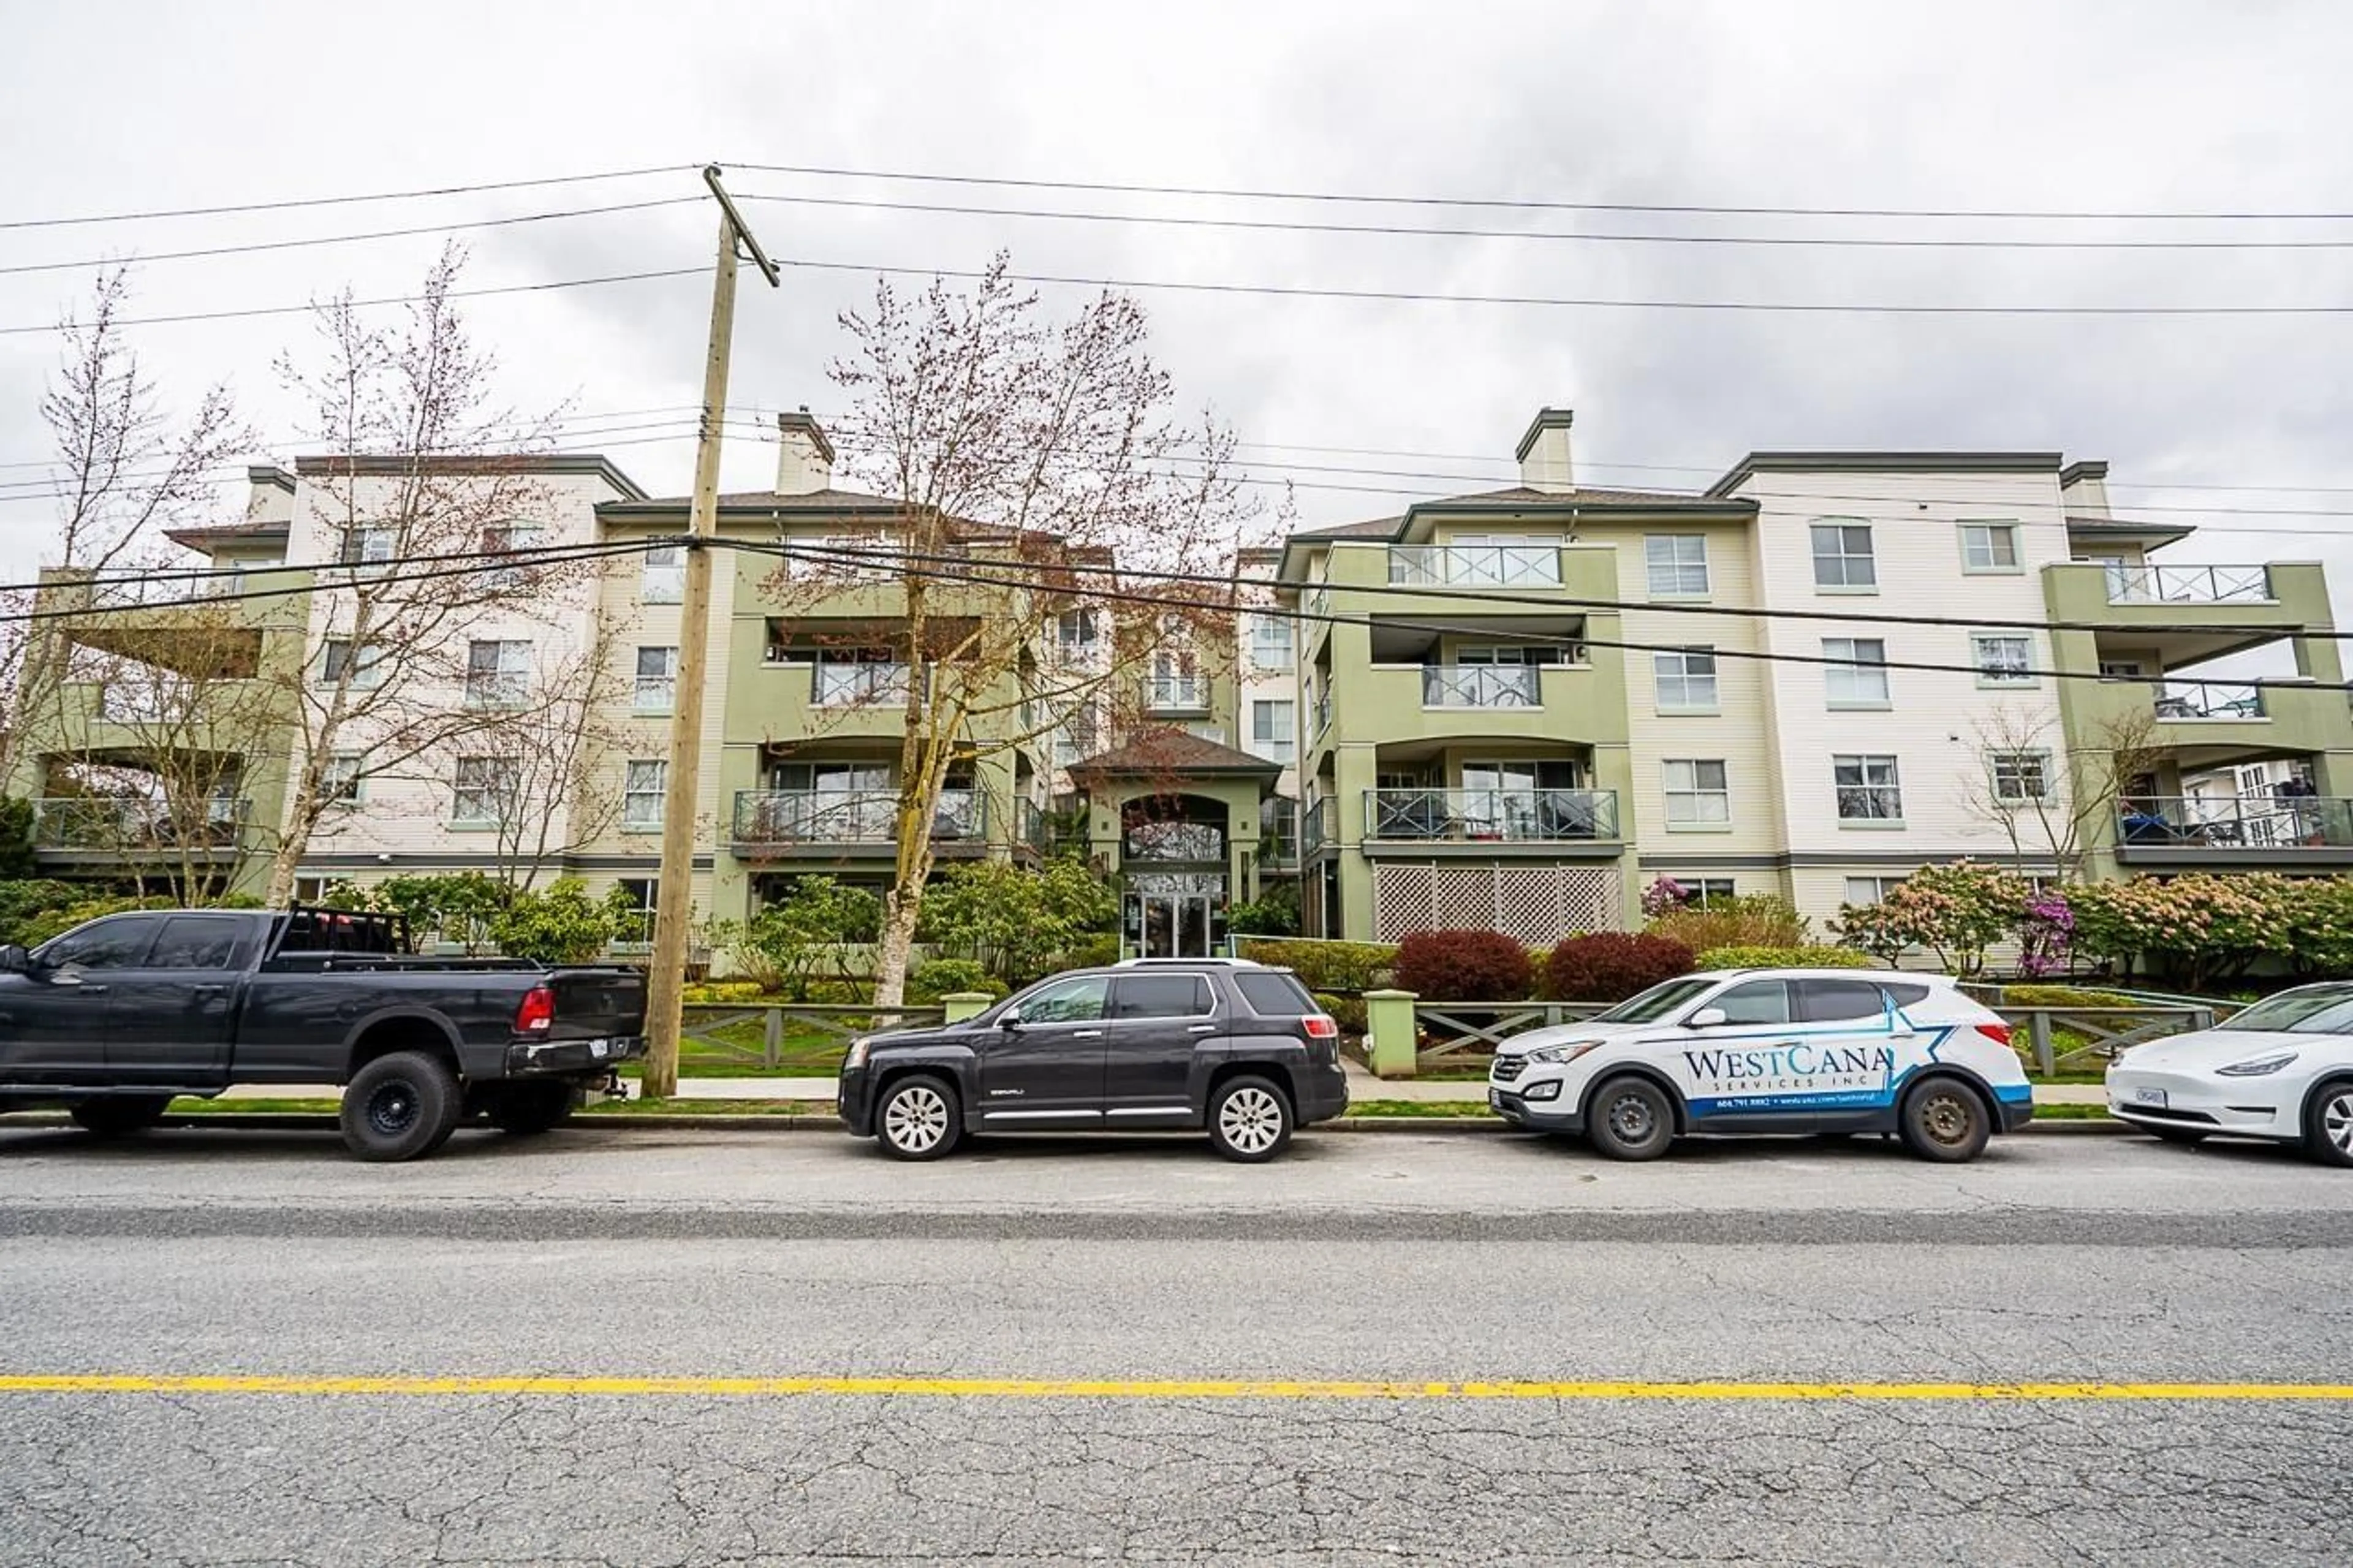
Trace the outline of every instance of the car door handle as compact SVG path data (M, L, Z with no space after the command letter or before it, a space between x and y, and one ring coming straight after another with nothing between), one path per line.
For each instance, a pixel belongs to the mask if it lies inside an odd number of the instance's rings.
M227 987L220 984L201 984L193 988L192 994L195 998L203 999L216 998L225 994Z
M1212 1023L1197 1025L1188 1026L1187 1033L1193 1035L1204 1035L1217 1032L1218 1026Z
M1071 1037L1075 1039L1080 1039L1103 1038L1105 1031L1099 1029L1073 1031Z
M84 994L96 994L107 993L111 987L102 984L91 984L84 981L77 989Z

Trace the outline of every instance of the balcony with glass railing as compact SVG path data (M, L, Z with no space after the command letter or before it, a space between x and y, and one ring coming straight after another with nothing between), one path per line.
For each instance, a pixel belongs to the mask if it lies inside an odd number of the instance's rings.
M900 797L897 792L897 791L742 790L734 797L732 840L739 852L788 852L802 847L890 847L896 845ZM969 788L943 791L934 813L933 841L936 850L985 844L989 816L986 794Z
M1327 808L1331 803L1326 796L1309 803L1300 816L1299 841L1302 858L1312 856L1330 842L1327 833Z
M1618 796L1611 790L1388 788L1365 792L1366 841L1423 843L1470 842L1562 844L1616 842L1619 838Z
M810 702L816 708L839 708L867 706L905 707L916 682L913 668L902 662L866 661L819 662L812 666Z
M1422 705L1433 708L1532 708L1543 704L1539 666L1526 665L1424 665L1420 670Z
M233 850L241 843L252 805L245 797L214 796L194 801L79 796L39 799L34 802L33 846L38 851L127 856L182 852L188 849Z
M2272 796L2134 796L2118 804L2118 850L2127 861L2177 850L2218 862L2237 852L2353 850L2353 801L2316 795L2280 795Z
M1388 548L1388 581L1392 586L1422 586L1526 588L1557 587L1562 584L1561 552L1557 544L1495 545L1392 545Z
M1301 859L1302 841L1299 805L1295 800L1278 798L1266 801L1261 810L1259 856L1261 865L1268 867L1295 867Z

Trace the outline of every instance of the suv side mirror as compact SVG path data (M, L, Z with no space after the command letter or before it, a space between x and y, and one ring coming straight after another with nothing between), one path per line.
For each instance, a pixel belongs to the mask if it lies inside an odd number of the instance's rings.
M998 1028L1002 1030L1010 1031L1018 1028L1022 1021L1018 1008L1008 1008L998 1016L996 1021Z
M1724 1008L1717 1006L1707 1006L1697 1010L1683 1022L1686 1028L1703 1028L1722 1026L1728 1022L1728 1016Z
M32 967L29 951L21 944L11 943L0 946L0 972L12 973L28 973Z

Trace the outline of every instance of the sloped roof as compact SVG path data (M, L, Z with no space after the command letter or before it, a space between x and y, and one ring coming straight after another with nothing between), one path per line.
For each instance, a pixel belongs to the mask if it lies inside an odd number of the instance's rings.
M1072 764L1067 771L1074 776L1126 776L1193 773L1251 774L1270 778L1281 775L1281 764L1184 731L1162 729L1144 732L1121 746Z

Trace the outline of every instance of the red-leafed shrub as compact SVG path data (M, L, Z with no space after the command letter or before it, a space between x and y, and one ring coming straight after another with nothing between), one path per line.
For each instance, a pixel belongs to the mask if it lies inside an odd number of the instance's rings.
M1506 934L1491 931L1456 930L1409 934L1399 945L1394 966L1395 984L1423 998L1442 1001L1518 1001L1528 996L1534 963L1525 945Z
M1546 962L1545 994L1554 1000L1616 1003L1663 981L1694 971L1694 952L1681 942L1649 934L1603 931L1570 937L1555 947Z

